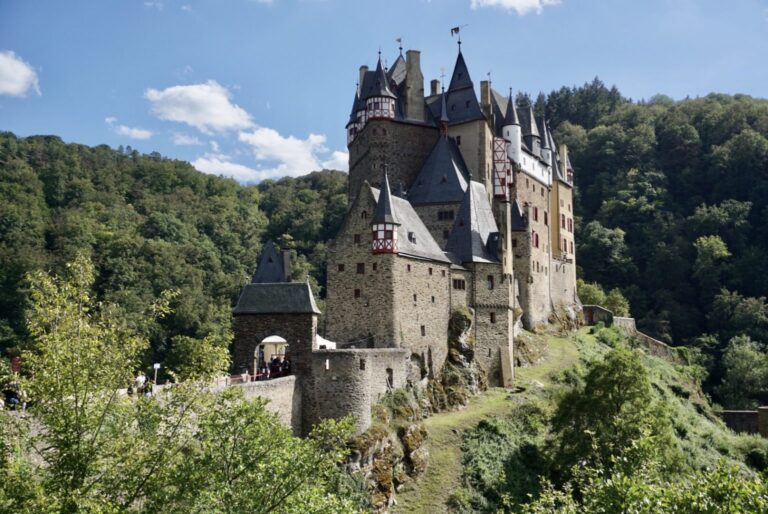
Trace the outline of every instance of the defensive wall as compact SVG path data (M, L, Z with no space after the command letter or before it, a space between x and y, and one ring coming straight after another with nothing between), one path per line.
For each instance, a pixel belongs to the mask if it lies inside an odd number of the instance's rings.
M728 427L732 430L739 433L759 434L763 437L768 437L768 406L762 406L755 410L723 410L718 413Z

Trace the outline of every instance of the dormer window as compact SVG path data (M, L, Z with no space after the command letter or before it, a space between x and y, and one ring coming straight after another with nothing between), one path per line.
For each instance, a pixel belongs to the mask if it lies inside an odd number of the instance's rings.
M408 232L408 239L411 243L415 244L417 243L416 236L414 232Z

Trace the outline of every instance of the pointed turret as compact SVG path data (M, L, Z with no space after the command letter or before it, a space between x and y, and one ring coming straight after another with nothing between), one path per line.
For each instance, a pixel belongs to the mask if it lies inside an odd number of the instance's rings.
M393 201L386 168L385 169L378 201L372 222L372 249L373 253L397 253L398 249L397 244L397 228L400 224L393 206Z
M363 76L359 102L360 108L365 110L361 125L365 125L367 120L379 118L395 118L395 110L396 96L391 90L389 84L389 79L383 67L380 55L374 72L364 71ZM363 130L361 126L358 130Z
M268 240L262 251L257 269L252 278L251 283L275 283L290 282L290 263L289 252L285 251L280 255L276 249L272 240Z
M512 93L512 89L510 88L506 112L502 129L503 138L507 141L507 156L514 162L520 164L522 161L522 131L519 118Z
M529 106L528 117L528 122L524 129L523 138L530 151L535 155L540 155L541 142L541 138L535 117L534 111L532 106Z
M458 55L448 90L448 95L446 101L450 118L450 123L454 125L470 121L485 119L476 96L471 78L461 51L460 50Z
M444 88L441 95L441 112L439 122L440 132L443 137L446 138L448 134L448 125L450 120L448 116L447 109L446 94Z
M552 147L550 144L550 137L546 121L543 117L541 123L541 143L540 154L542 158L548 165L548 166L552 166Z
M372 96L396 98L390 89L389 84L389 80L381 62L381 57L379 56L375 72L375 78L374 87L372 91Z

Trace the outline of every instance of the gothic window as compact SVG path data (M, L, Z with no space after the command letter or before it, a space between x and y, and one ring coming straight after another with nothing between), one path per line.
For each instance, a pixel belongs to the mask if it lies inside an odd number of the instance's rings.
M361 293L360 289L354 289L354 297L355 299L359 299L361 295Z
M567 252L568 250L567 242L565 238L563 238L562 242L562 246L561 250L564 252Z
M496 314L495 312L491 312L490 315L490 322L492 323L496 323Z
M563 214L561 214L561 228L565 229L566 225L565 219L565 215Z
M361 217L362 219L366 219L367 217L367 210L366 212L365 210L361 212Z
M364 274L365 272L365 264L363 263L357 263L356 270L357 274Z
M538 233L534 233L535 245L536 248L539 248L539 237Z
M338 271L340 272L344 272L345 268L345 265L343 264L338 264Z
M570 242L570 253L572 254L574 253L574 249L573 242Z

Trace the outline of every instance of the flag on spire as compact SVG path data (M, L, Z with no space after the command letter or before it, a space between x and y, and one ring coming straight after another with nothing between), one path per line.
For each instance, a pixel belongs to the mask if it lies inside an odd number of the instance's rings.
M451 36L453 36L460 33L460 27L458 26L451 28Z

